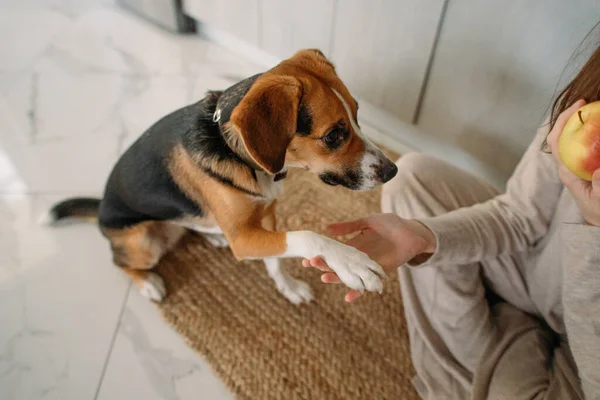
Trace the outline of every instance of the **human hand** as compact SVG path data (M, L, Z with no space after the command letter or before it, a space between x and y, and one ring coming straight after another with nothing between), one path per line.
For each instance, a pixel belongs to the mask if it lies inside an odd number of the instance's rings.
M433 253L437 247L435 237L431 231L418 221L403 219L394 214L376 214L366 218L354 221L334 224L328 227L329 232L334 235L345 235L357 232L359 233L347 241L346 244L366 253L369 257L383 267L385 271L390 271L418 257ZM304 267L315 267L323 272L321 280L326 283L340 283L340 279L319 256L301 261ZM351 302L360 296L363 292L356 290L352 290L347 293L345 300Z
M558 146L558 142L561 134L569 118L580 108L585 104L585 100L579 100L560 114L552 130L549 134L547 140L548 144L557 164L560 178L575 200L586 222L591 225L600 226L600 169L596 170L593 174L591 182L580 178L574 174L567 168L559 157Z

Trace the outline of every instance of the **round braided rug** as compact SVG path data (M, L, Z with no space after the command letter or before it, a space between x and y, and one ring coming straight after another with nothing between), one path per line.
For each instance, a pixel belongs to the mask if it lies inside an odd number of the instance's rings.
M183 239L179 246L162 260L158 268L167 285L169 294L160 307L163 316L212 366L215 372L237 398L255 400L286 399L418 399L410 381L414 373L410 360L407 330L399 286L395 274L386 281L384 294L369 293L350 304L344 302L345 287L321 283L318 270L301 268L299 259L284 260L285 266L293 275L310 283L316 299L311 303L296 307L279 294L260 261L236 262L229 249L215 249L198 235L190 234ZM380 191L360 192L324 185L313 175L299 171L290 173L285 181L285 195L277 202L278 230L310 229L322 233L328 223L358 218L379 211Z

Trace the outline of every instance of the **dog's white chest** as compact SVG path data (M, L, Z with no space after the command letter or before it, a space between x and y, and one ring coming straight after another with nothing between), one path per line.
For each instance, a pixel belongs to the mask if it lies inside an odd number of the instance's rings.
M264 172L257 172L256 174L258 183L262 193L264 197L265 202L269 205L279 196L283 193L283 179L275 182L273 175L270 175Z

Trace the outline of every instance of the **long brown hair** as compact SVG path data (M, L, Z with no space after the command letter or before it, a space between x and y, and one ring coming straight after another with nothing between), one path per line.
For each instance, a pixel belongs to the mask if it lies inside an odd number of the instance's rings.
M575 77L558 95L554 101L551 109L550 122L550 130L554 125L559 115L579 99L584 99L588 103L600 100L600 44L597 38L592 34L600 25L600 21L588 34L582 43L586 42L590 39L594 40L596 48L589 59L583 66Z

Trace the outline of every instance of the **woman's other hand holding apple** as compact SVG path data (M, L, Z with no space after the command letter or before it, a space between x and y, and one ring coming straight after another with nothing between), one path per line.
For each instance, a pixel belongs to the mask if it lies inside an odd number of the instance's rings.
M586 117L581 124L579 111L585 104L585 100L579 100L561 114L558 118L552 130L548 136L548 144L557 163L560 179L575 199L586 222L591 225L600 226L600 168L596 167L600 164L600 124L596 124L600 119L600 102L587 105ZM564 159L577 174L577 175L568 168L563 161ZM582 152L582 142L587 147ZM593 104L598 106L590 109ZM561 139L561 135L567 135ZM590 165L593 169L590 172ZM578 123L574 122L575 118Z

